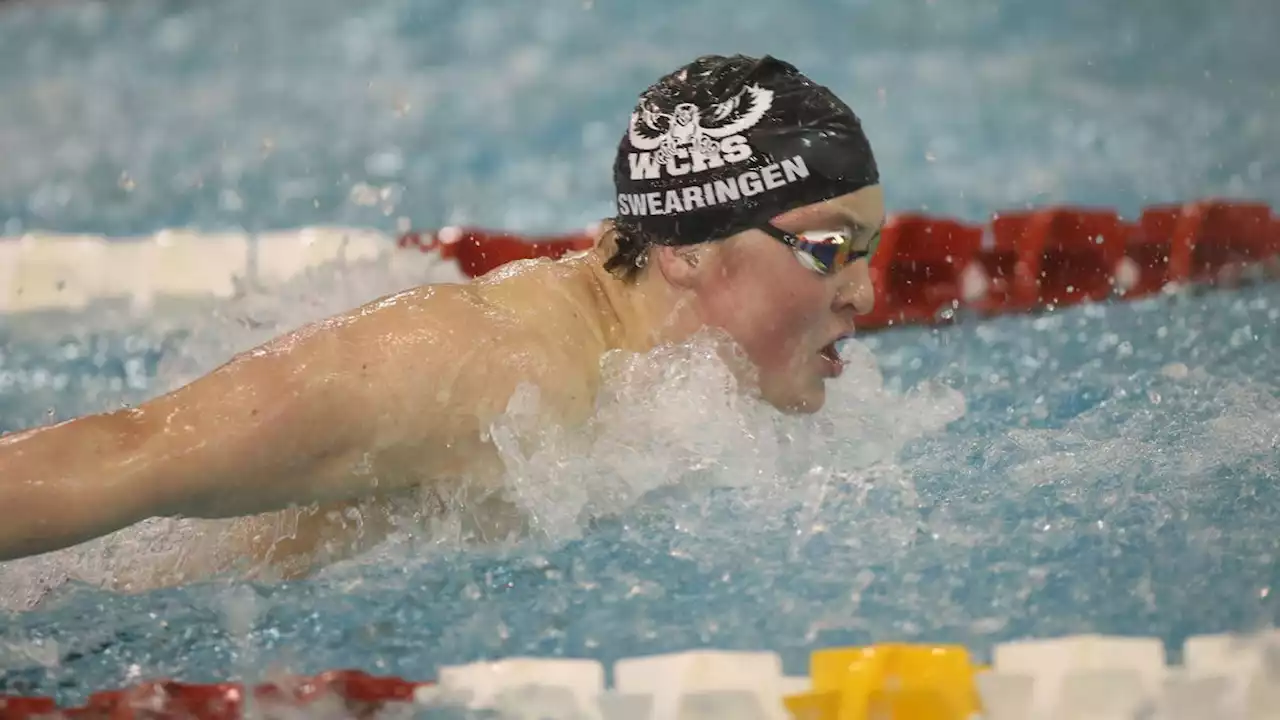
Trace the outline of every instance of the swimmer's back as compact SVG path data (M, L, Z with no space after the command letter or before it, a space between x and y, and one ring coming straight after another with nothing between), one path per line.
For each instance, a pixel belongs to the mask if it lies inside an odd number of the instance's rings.
M334 321L333 338L323 342L335 347L334 370L353 372L359 367L358 393L364 399L351 409L375 424L359 468L377 478L380 488L390 490L462 476L478 481L493 479L501 466L487 439L488 426L503 413L513 392L525 383L538 389L548 422L577 423L589 416L598 379L599 334L590 296L583 292L578 272L570 263L530 262L467 284L423 286L376 301Z
M556 263L538 261L507 267L469 284L417 288L394 298L404 314L378 311L365 317L381 326L376 335L417 327L419 332L442 333L447 337L435 351L455 343L459 367L449 370L455 382L426 382L409 367L399 381L409 404L428 393L445 393L454 409L445 412L461 418L481 394L474 384L504 389L493 396L497 400L522 381L538 387L540 398L567 424L582 420L590 410L598 380L598 354L603 335L589 281L571 261ZM397 473L401 479L383 483L383 491L372 496L273 513L237 522L222 541L241 550L230 555L252 558L259 574L288 577L306 574L316 563L349 555L378 543L394 530L394 518L408 506L423 505L418 495L396 496L401 488L423 486L429 494L452 495L462 482L470 485L469 521L478 534L502 536L522 523L498 497L478 504L474 499L496 489L504 467L488 445L478 442L482 427L463 421L445 444L458 451L428 463L429 446L415 452L413 442L406 443L402 458L385 463L378 474ZM413 417L414 408L388 409L392 416ZM492 353L504 353L509 361L492 368ZM434 426L429 419L418 419L423 428ZM434 473L417 473L429 464ZM424 325L421 318L429 315L433 319ZM494 405L488 416L501 412Z

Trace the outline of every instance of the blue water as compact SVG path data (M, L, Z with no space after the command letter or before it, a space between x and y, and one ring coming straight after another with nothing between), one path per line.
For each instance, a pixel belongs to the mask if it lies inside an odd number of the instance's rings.
M487 551L427 543L296 583L250 586L220 581L126 598L72 583L60 586L38 610L10 616L0 632L0 690L55 693L68 702L143 674L205 680L260 675L275 665L302 673L343 666L428 679L439 664L516 654L585 656L609 660L635 654L703 647L777 650L791 673L804 672L808 651L819 645L895 640L962 642L984 655L1000 639L1090 631L1159 636L1175 650L1187 634L1255 630L1280 620L1274 589L1280 586L1280 489L1280 371L1274 327L1280 312L1280 283L1261 287L924 330L868 336L890 398L928 378L964 394L964 416L907 442L892 458L863 466L829 449L859 441L857 428L814 433L816 470L730 488L701 485L693 468L669 478L671 486L590 522L578 537L539 539ZM81 387L122 383L116 398L147 393L127 387L181 338L151 338L141 329L127 353L118 341L98 364L90 350L113 341L86 337L66 340L85 349L73 362L54 346L27 349L8 360L77 378L85 386L42 394L28 385L4 391L4 418L37 413L51 398L69 413L88 409ZM722 442L706 454L727 465L771 445L767 438L750 442L713 428L691 443ZM133 377L123 367L134 360L142 369ZM928 401L909 411L931 413Z
M554 536L487 551L425 541L297 583L248 585L226 580L126 597L63 581L66 566L28 562L16 578L47 593L43 605L0 622L0 691L53 694L66 703L143 676L173 675L192 682L344 666L425 679L440 664L513 654L617 657L702 646L777 650L797 674L814 646L895 639L966 643L981 654L1004 638L1086 631L1155 635L1176 646L1188 634L1252 629L1277 622L1280 578L1280 363L1276 363L1280 285L871 335L863 342L883 374L849 373L829 414L786 442L769 435L767 418L702 419L678 397L652 409L688 419L691 436L665 439L666 485ZM982 2L756 4L725 2L365 3L359 14L331 0L19 4L0 10L0 217L9 231L37 228L127 234L180 224L257 229L326 222L393 228L401 216L422 227L464 221L534 230L577 227L608 212L607 171L617 130L638 87L699 51L770 51L791 59L847 96L865 116L885 172L891 205L980 218L996 207L1065 200L1122 207L1210 194L1245 195L1280 203L1276 8L1271 2ZM293 320L287 311L252 333L228 316L176 312L162 320L49 317L34 323L0 320L0 431L139 401ZM283 306L314 295L334 310L371 288L331 279L273 299ZM680 466L688 446L727 469ZM603 484L623 470L601 463L584 471ZM359 182L387 192L375 205L362 205ZM551 461L530 471L555 487ZM924 381L951 389L911 396ZM748 479L733 489L701 478Z
M770 52L785 57L840 93L863 115L879 157L891 206L980 218L1001 207L1064 201L1110 205L1132 213L1141 205L1215 193L1280 202L1280 77L1272 70L1280 64L1280 7L1270 0L1140 0L1128 1L982 0L978 2L815 0L798 8L789 2L564 0L533 3L426 0L370 0L355 8L342 0L228 0L216 3L140 0L103 3L70 1L13 4L0 23L0 227L131 234L177 225L258 229L334 222L393 229L401 216L424 228L467 221L531 231L578 228L611 211L610 170L614 146L636 93L661 74L704 52ZM361 205L361 183L388 191L384 201Z

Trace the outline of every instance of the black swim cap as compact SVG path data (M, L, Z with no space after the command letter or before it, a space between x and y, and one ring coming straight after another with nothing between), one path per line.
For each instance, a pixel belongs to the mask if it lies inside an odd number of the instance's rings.
M662 244L685 245L723 238L752 227L793 208L833 198L880 182L872 149L854 112L828 89L813 82L788 63L769 56L761 58L708 55L678 69L648 88L640 97L618 149L614 167L617 209L615 223L622 235Z

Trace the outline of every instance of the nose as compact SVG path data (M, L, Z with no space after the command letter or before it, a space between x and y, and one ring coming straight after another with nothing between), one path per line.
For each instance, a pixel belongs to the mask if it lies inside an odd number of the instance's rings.
M875 303L875 294L869 271L869 262L865 259L859 259L842 270L838 277L840 284L833 303L833 309L839 314L851 309L857 316L871 312Z

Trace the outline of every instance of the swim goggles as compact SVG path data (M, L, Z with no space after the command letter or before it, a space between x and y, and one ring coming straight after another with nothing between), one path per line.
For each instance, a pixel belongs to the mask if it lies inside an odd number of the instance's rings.
M869 239L863 240L861 234L850 229L838 230L818 230L799 233L791 233L778 228L771 223L764 223L759 229L790 247L803 265L816 272L829 275L837 273L846 266L863 258L869 258L878 246L881 234L879 229Z

